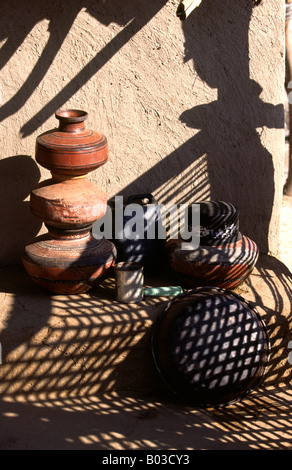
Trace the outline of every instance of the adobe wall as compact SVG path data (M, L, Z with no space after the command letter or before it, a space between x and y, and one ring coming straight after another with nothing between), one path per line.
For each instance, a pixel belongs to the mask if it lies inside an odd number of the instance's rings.
M1 63L0 88L0 127L1 149L0 171L1 177L0 196L0 264L18 263L24 244L42 230L41 224L29 211L29 190L40 181L50 177L50 173L37 165L34 159L35 136L56 126L55 111L60 108L79 108L89 112L87 126L107 135L110 151L108 163L89 175L89 179L102 187L107 193L109 199L118 194L126 197L132 194L152 192L160 203L190 203L208 199L226 200L235 203L240 211L240 227L242 232L257 242L262 252L276 253L283 180L284 137L283 124L284 43L284 0L263 0L259 6L253 8L251 0L204 0L184 23L175 16L179 0L150 0L146 3L138 0L89 0L81 1L49 0L45 2L3 0L0 19L0 59Z

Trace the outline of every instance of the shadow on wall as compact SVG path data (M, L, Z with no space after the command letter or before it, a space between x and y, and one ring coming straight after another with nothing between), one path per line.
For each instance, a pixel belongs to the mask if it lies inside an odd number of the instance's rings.
M20 260L25 243L34 238L40 230L42 223L30 214L29 201L24 201L30 194L31 187L36 185L39 181L40 177L40 171L34 160L30 157L26 155L19 155L13 156L0 160L0 172L1 176L0 195L1 203L0 226L1 241L0 248L0 257L2 264L18 264Z
M209 199L230 201L238 206L240 213L240 223L242 231L257 243L261 252L268 252L268 234L274 199L274 170L271 154L262 146L258 129L265 126L271 128L284 128L283 105L274 106L260 99L261 87L249 77L249 26L254 4L253 0L235 0L224 2L220 0L204 0L200 5L182 25L185 38L185 61L193 59L194 73L211 88L217 89L218 99L210 103L196 105L176 118L198 131L195 136L151 168L122 190L125 196L137 193L154 193L159 203L189 203ZM143 2L124 0L122 10L118 0L85 0L81 3L76 0L71 1L68 9L66 1L30 2L26 3L16 0L2 9L0 24L0 40L6 40L0 51L0 67L4 66L36 24L43 19L49 19L49 39L38 61L33 68L29 76L13 97L0 108L0 121L17 112L29 98L45 75L63 43L78 13L83 9L103 24L108 25L113 21L125 27L51 100L21 128L22 136L31 135L91 78L165 5L166 0L150 0L145 10Z
M263 127L280 129L284 127L283 104L275 105L263 102L260 96L263 88L249 77L249 24L253 9L253 1L234 0L225 2L218 0L204 0L188 19L182 23L185 37L185 62L192 60L195 74L210 87L217 89L218 99L207 104L200 104L182 113L179 119L188 126L197 130L197 134L123 190L128 194L139 192L154 192L158 202L166 204L173 197L175 203L192 203L207 199L222 200L236 204L240 213L240 225L243 232L257 243L262 253L269 252L268 239L269 228L274 200L274 170L272 156L262 145L258 129ZM182 176L174 182L175 190L171 190L171 181L178 175ZM153 182L151 187L144 187L144 181Z
M29 98L44 77L64 41L80 11L84 9L92 16L105 25L115 22L126 27L118 34L78 73L71 80L51 101L45 104L41 110L22 126L21 132L24 137L33 133L84 85L108 61L165 5L166 0L151 0L147 2L147 8L138 0L123 0L123 9L118 0L71 0L69 9L67 0L50 0L46 2L28 2L24 3L20 0L16 0L12 3L6 0L7 8L3 5L3 13L0 20L0 40L7 39L0 52L0 70L17 50L36 24L45 19L49 20L49 39L38 60L27 79L12 98L0 108L0 122L20 109Z
M50 0L46 2L35 2L31 1L24 3L19 0L12 2L5 0L2 4L2 13L0 17L0 40L3 44L0 50L0 70L18 50L25 39L39 22L45 19L49 20L49 39L37 62L31 70L30 74L14 96L0 107L0 122L19 111L36 89L46 74L63 43L79 12L84 9L99 21L106 25L115 22L121 25L126 25L124 29L108 44L57 94L53 100L45 104L43 108L26 123L21 130L23 137L31 134L62 106L79 89L114 55L165 5L166 0L153 1L147 2L147 10L139 0L124 0L122 10L118 0L86 0L82 2L75 0L70 1L70 9L66 0ZM33 188L39 181L40 173L33 160L27 156L14 156L0 161L0 165L2 181L1 188L1 199L6 202L2 210L0 258L4 264L19 263L22 247L36 235L42 225L29 212L29 202L23 202Z

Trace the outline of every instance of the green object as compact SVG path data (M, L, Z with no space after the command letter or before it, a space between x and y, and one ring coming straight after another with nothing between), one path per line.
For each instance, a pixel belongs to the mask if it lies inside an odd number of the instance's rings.
M144 295L147 296L174 296L179 294L183 292L183 291L182 287L178 286L167 286L165 287L158 287L144 288Z

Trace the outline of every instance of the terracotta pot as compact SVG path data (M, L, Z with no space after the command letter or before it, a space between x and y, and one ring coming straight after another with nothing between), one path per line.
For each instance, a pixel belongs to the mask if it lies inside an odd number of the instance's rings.
M86 226L93 223L105 214L107 207L107 197L105 192L93 183L84 179L70 178L70 179L59 181L55 179L50 179L41 183L31 191L30 204L31 212L45 223L51 226L62 228L76 228Z
M44 133L37 137L36 142L36 161L42 166L48 169L54 174L73 176L85 175L107 162L108 158L108 145L106 137L100 133L90 130L85 127L85 121L89 115L85 111L77 110L60 110L55 113L55 117L59 120L59 128L54 129Z
M26 245L22 259L24 267L35 283L45 289L58 294L75 294L85 292L99 284L111 267L115 264L116 250L114 244L107 240L94 238L92 234L93 223L105 214L107 206L107 197L103 190L91 182L86 180L86 174L106 162L108 158L108 147L106 138L101 134L85 129L84 122L87 117L87 112L76 110L61 110L56 113L56 117L59 121L59 128L45 133L39 136L36 143L36 160L43 166L51 171L53 177L41 183L31 191L30 206L32 213L46 224L49 233L40 236Z
M194 250L184 250L180 240L175 240L167 242L167 253L169 260L171 266L182 285L187 288L203 286L215 286L228 289L233 289L239 286L251 273L256 263L259 254L257 245L247 237L242 235L238 241L227 244L212 246L200 246Z
M109 270L115 263L116 251L114 245L106 239L96 240L89 232L73 236L73 234L65 236L59 233L59 238L57 238L57 232L48 232L50 233L38 237L30 244L26 245L22 261L27 272L35 283L45 290L59 294L78 294L86 292L90 289L100 284Z
M214 286L229 289L233 289L240 285L251 273L258 259L259 251L255 242L243 235L239 230L239 211L233 204L220 201L208 201L200 203L200 244L198 248L189 248L186 242L182 245L182 239L169 240L166 245L166 255L171 266L181 284L186 288L204 286Z

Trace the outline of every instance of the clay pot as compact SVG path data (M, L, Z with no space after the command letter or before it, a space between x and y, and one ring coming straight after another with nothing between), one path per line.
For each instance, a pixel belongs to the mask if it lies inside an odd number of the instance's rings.
M172 268L181 284L186 288L202 286L215 286L228 289L233 289L239 286L251 273L256 263L259 254L257 245L247 237L242 235L238 241L228 244L224 244L212 246L200 246L194 250L185 250L181 248L182 245L180 240L174 240L167 243L167 254Z
M92 224L97 220L105 215L107 207L107 197L105 192L93 183L85 179L73 178L59 181L54 178L42 182L31 191L30 204L30 209L32 213L46 224L52 226L62 228L78 228Z
M35 283L48 291L60 294L75 294L85 292L100 283L111 267L115 264L116 254L116 249L113 243L103 238L99 239L94 238L92 234L93 223L105 214L107 207L107 197L103 190L91 182L86 180L86 173L94 170L107 161L108 157L108 147L106 138L100 133L86 129L84 123L88 113L80 110L62 110L57 112L55 116L59 121L59 128L42 134L36 139L36 161L51 171L53 177L36 186L31 192L30 203L31 212L43 222L48 229L48 233L38 237L26 245L22 259L24 267Z
M109 241L105 239L97 240L92 236L90 232L85 233L71 234L64 235L64 233L50 230L48 234L42 235L38 237L31 243L26 245L24 254L22 259L25 269L35 283L45 290L58 294L78 294L86 292L101 283L110 268L115 264L116 252L114 245Z
M42 166L48 169L54 174L72 176L76 176L85 175L107 162L108 158L108 144L105 136L97 132L90 130L85 127L85 120L89 117L85 111L77 110L60 110L55 113L55 117L59 120L59 128L54 129L44 133L37 137L36 142L36 161Z
M251 273L258 259L259 251L255 242L243 235L239 230L239 216L238 209L232 204L220 201L210 201L200 203L200 244L197 249L187 248L188 243L182 244L182 239L169 240L166 245L166 255L171 266L181 284L186 288L204 286L215 286L228 289L233 289L240 285Z

